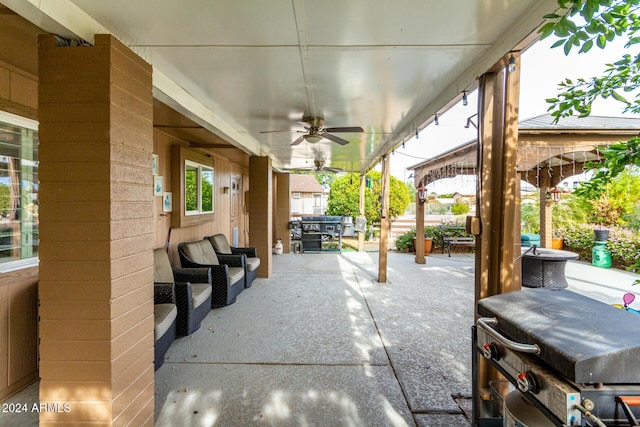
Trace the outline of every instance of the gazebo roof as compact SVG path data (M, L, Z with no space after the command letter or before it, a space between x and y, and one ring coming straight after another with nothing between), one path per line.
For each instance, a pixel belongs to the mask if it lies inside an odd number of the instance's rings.
M554 185L570 174L568 168L581 171L585 162L599 161L600 157L598 147L617 142L640 133L640 118L593 116L582 118L575 116L560 119L558 123L553 123L554 119L549 113L523 121L519 123L517 170L525 176L539 173L542 168L550 170L552 174L557 168L560 173L554 174ZM407 168L413 171L416 186L433 182L443 178L450 178L458 175L475 174L477 166L478 139L474 139L445 152Z

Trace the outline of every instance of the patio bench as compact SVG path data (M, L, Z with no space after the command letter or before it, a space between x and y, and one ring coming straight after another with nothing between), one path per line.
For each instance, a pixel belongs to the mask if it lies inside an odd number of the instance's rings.
M448 254L448 256L451 257L451 245L459 245L476 246L475 237L471 236L462 236L458 235L466 233L466 228L463 226L441 226L441 235L442 243L441 252L443 254L446 247Z

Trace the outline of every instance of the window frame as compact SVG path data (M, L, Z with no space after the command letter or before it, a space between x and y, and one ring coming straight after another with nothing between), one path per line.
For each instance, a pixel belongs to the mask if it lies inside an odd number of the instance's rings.
M184 212L187 216L213 213L215 208L213 195L214 177L214 169L212 165L205 165L185 158L184 172L185 174L185 187L187 182L186 175L189 167L195 169L196 177L196 205L195 209L189 210L187 205L188 199L186 186L184 189L185 194L184 201ZM204 174L205 171L210 171L211 179L210 186L211 184L211 210L205 210L204 187L203 182L205 181Z
M174 206L180 206L171 212L171 226L174 228L179 228L202 224L207 222L214 221L214 215L216 203L216 193L215 166L213 157L190 150L182 146L173 146L171 149L171 184L174 200ZM198 209L187 212L186 207L186 169L187 161L191 164L197 165L198 193ZM202 167L211 170L212 182L212 188L211 211L202 211L201 198L201 190L202 186L200 181L202 174Z
M39 122L35 120L0 110L0 122L37 132L39 131ZM0 263L0 274L39 266L39 258L37 254L36 255ZM24 238L23 233L21 228L20 233L20 239ZM38 164L40 160L35 160L36 164ZM36 151L37 145L32 148ZM31 235L31 238L34 239L35 235ZM26 159L30 161L35 161L32 159ZM39 233L39 222L38 224L38 235ZM21 154L21 160L24 158Z

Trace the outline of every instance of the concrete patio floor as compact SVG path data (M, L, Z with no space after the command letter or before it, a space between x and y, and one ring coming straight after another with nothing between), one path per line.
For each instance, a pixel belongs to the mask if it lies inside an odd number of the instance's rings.
M389 253L388 284L377 283L377 253L352 253L338 254L311 254L274 256L273 277L267 280L260 279L239 296L237 303L211 312L195 335L175 341L168 353L165 365L156 372L156 426L197 425L243 426L252 425L301 426L307 425L344 426L469 426L464 410L470 408L471 383L470 330L473 320L473 254L452 257L430 256L425 266L414 264L414 255Z
M243 291L234 305L211 311L195 334L175 341L167 354L167 361L155 374L155 404L156 426L236 426L259 425L288 426L469 426L471 403L471 327L473 320L474 254L429 255L426 265L415 264L413 254L389 253L388 284L376 282L378 253L275 255L272 279L256 279L252 288ZM620 303L623 293L636 290L631 285L638 275L613 269L599 269L580 261L568 263L566 270L569 289L608 303ZM37 414L0 414L0 426L37 425ZM38 388L36 383L6 402L38 402Z

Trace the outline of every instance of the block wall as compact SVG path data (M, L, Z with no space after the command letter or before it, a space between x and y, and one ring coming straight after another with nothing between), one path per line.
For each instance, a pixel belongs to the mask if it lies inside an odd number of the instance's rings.
M151 159L153 147L153 113L151 67L112 36L97 35L93 47L55 47L53 36L41 36L39 52L40 186L40 398L42 402L63 402L69 404L70 412L40 413L40 425L63 425L95 423L99 425L153 425L153 256L153 213Z

